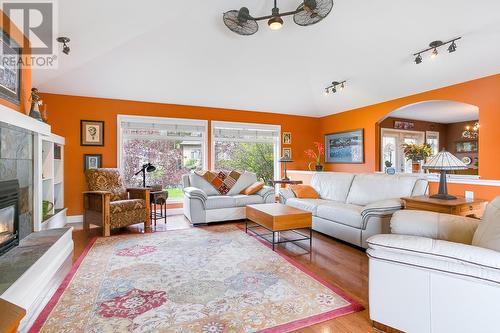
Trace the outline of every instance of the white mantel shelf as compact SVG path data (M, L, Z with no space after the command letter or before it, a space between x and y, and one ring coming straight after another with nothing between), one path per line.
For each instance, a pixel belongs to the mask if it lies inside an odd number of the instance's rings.
M449 174L447 181L448 183L461 184L473 185L488 186L496 186L500 187L500 180L496 180L480 179L479 176L469 175L457 175ZM418 174L399 174L401 175L426 177L430 182L434 182L439 183L439 174L424 174L426 173ZM323 172L300 170L287 170L287 173L292 174L297 174L312 175L318 173L336 173L331 171L321 171ZM381 172L375 172L378 173L383 173Z
M6 123L11 125L44 135L51 135L51 129L50 125L35 119L15 110L3 105L0 105L0 122Z

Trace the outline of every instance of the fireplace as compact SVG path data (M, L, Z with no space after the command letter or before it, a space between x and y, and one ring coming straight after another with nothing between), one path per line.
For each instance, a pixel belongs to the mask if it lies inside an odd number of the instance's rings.
M18 180L0 181L0 256L19 244L19 217L18 210L19 188Z

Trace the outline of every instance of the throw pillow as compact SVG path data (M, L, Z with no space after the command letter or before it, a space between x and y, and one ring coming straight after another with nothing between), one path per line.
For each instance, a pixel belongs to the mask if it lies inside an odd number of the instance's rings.
M264 186L264 182L258 181L260 182L256 182L246 188L239 193L242 194L247 195L251 195L255 194L261 190Z
M299 198L318 199L319 197L318 193L316 191L312 186L308 185L291 185L290 188L294 193L297 198Z
M472 245L480 247L486 248L497 251L500 251L500 195L487 205L486 209L481 222L478 227L475 233L472 241Z

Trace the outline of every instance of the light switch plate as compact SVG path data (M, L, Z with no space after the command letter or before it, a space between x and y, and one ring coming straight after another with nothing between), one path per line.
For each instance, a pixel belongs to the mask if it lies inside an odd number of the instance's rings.
M468 199L473 200L474 198L474 192L472 191L465 191L465 198Z

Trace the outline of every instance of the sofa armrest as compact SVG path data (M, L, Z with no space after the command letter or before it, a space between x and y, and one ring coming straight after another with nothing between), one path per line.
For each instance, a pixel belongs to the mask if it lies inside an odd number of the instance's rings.
M393 215L391 222L391 233L396 234L410 235L450 241L458 243L471 244L475 232L480 222L479 220L471 218L453 215L424 211L410 210L401 210Z
M264 200L266 202L268 197L271 196L275 197L274 196L274 192L275 194L274 188L270 186L265 186L260 190L259 190L256 194L260 195Z
M280 188L279 191L279 195L280 203L285 204L287 200L291 198L295 198L295 195L293 191L289 188Z
M208 198L207 194L202 190L198 188L192 187L187 187L183 189L183 191L185 196L191 199L197 199L205 203Z
M471 276L498 281L500 280L500 252L470 245L423 237L403 235L385 234L380 234L370 237L367 241L369 245L367 252L370 257L426 268L447 272L456 273L467 276ZM483 275L488 274L490 278Z
M366 224L371 217L386 217L390 216L397 211L401 210L403 206L400 199L389 199L375 202L367 205L364 208L361 212L362 219L363 223L363 230L366 226Z

